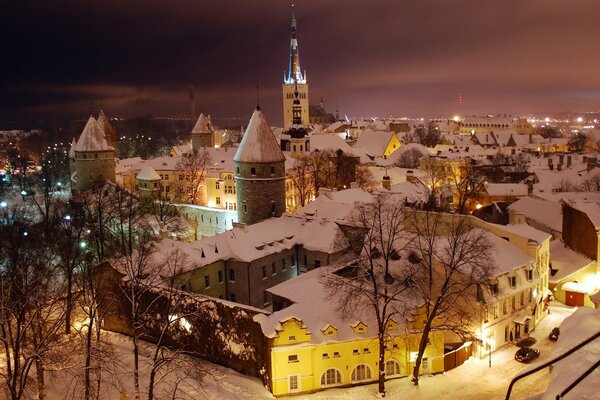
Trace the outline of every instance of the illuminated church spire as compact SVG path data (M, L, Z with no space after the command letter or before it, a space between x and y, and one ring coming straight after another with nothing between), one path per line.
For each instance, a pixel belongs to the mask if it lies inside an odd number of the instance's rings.
M305 125L309 124L309 91L306 72L301 70L300 64L298 40L297 39L297 23L293 10L292 12L290 52L289 54L288 69L284 74L282 88L283 102L283 123L284 127L288 127L292 124Z
M294 13L292 12L291 32L290 53L287 76L285 78L285 83L292 83L297 82L302 84L306 83L306 79L305 72L303 75L300 65L299 50L298 46L297 31L297 22Z

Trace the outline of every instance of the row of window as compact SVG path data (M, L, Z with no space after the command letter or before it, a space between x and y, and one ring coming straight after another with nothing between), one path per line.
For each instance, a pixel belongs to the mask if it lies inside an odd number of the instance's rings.
M321 386L323 387L343 384L342 373L336 368L330 368L322 373L320 381ZM364 364L360 364L353 369L351 375L351 383L372 380L373 378L373 373L370 366ZM387 360L385 366L386 377L392 377L402 375L400 364L395 360ZM288 378L289 391L293 392L301 391L299 375L290 375Z
M281 264L281 272L283 272L287 270L287 266L286 259L282 257ZM273 276L277 274L277 266L275 262L274 261L271 265L271 273ZM266 279L268 274L267 271L267 266L265 265L266 266L262 266L262 279ZM292 255L290 259L291 261L291 267L294 268L295 266L295 257Z

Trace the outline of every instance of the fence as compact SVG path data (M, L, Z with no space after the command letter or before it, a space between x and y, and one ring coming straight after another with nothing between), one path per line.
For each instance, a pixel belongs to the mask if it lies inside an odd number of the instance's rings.
M466 342L456 349L445 354L444 357L444 370L448 371L461 365L468 359L472 356L473 350L473 342Z

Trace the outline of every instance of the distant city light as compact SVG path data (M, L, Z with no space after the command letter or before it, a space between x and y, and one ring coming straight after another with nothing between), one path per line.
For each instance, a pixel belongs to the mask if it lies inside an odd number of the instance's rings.
M550 118L548 117L547 117L543 120L547 123L551 122L550 121Z
M582 117L578 117L577 120L578 124L579 123L583 122L583 118Z
M459 122L460 121L460 117L457 115L456 114L453 118L453 119L455 122Z

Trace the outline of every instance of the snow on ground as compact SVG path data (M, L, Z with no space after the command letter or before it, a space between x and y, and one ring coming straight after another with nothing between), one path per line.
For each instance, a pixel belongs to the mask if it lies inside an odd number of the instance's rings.
M452 399L471 400L504 398L511 378L529 365L519 363L513 359L517 347L512 344L492 354L492 368L488 368L488 358L480 359L475 356L468 360L460 367L439 375L422 377L418 388L412 385L409 378L402 378L386 382L388 398L396 400L431 400ZM192 378L183 389L187 396L181 398L217 400L259 400L274 399L271 394L258 379L239 374L229 369L207 362L202 362L210 373L205 376L202 383ZM121 387L128 391L128 399L133 399L132 363L133 365L131 338L107 332L107 337L115 351L114 358L119 365L121 372L113 379L114 389L103 389L103 399L118 399ZM560 325L563 319L571 314L573 310L555 302L550 308L551 312L541 323L532 335L538 342L532 346L542 351L538 361L548 358L555 344L546 337L552 328ZM297 400L340 400L359 399L364 400L377 399L377 384L372 384L357 387L333 389L311 394L288 397ZM517 384L513 392L512 399L527 399L544 391L549 383L550 376L547 369L529 377ZM73 392L73 377L62 374L49 375L48 400L55 400L78 397L66 397L65 392ZM142 362L152 355L153 345L144 342L142 352ZM182 367L176 374L167 379L173 380L184 375L187 371ZM144 376L142 388L146 381Z

